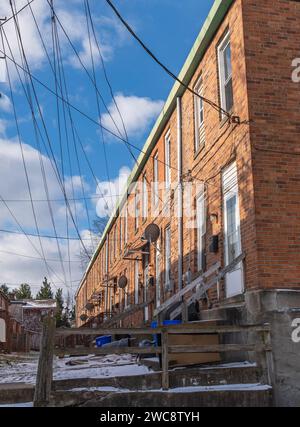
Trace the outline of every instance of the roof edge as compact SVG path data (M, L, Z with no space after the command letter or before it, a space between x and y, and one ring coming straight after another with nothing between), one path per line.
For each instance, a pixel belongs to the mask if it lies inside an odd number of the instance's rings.
M186 89L179 82L175 82L161 112L148 137L136 164L131 173L128 179L126 188L122 197L120 197L103 233L102 237L94 254L87 267L83 277L76 292L75 297L76 298L81 287L96 258L105 242L108 233L112 227L127 197L128 190L131 184L135 182L140 174L149 156L156 144L164 128L175 108L176 104L176 98L183 95ZM196 70L208 47L220 25L223 21L230 7L235 0L215 0L213 5L190 52L178 76L182 83L189 84Z

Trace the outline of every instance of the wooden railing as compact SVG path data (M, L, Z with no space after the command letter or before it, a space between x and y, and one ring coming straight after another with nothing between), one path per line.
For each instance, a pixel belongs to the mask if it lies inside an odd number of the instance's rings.
M55 329L55 321L53 317L44 318L42 344L40 353L34 400L34 406L49 406L51 398L51 394L53 373L53 355L86 355L93 354L97 355L114 354L151 354L155 353L161 355L161 363L162 387L165 391L169 389L169 358L170 354L179 353L215 353L238 352L252 352L259 353L264 355L264 366L269 384L273 386L273 364L270 331L269 325L229 326L203 327L196 323L192 323L178 326L153 328L133 328L71 329ZM94 337L104 335L114 335L116 334L120 336L125 335L135 336L161 334L161 346L144 348L136 347L118 347L94 348L90 347L74 348L68 348L63 346L56 348L54 345L55 337L84 336ZM261 337L253 343L241 344L195 345L169 345L169 339L170 335L177 334L197 334L201 335L214 334L222 335L227 334L235 334L238 333L251 333Z

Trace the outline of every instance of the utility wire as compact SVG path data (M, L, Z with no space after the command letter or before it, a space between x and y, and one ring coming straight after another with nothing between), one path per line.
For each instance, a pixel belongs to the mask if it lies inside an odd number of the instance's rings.
M67 204L69 212L71 218L79 238L81 240L81 237L72 213L68 200L64 187L63 183L60 176L59 171L53 151L51 143L42 112L37 96L35 88L33 84L33 80L37 81L37 79L34 79L30 71L27 62L26 68L19 65L15 60L12 53L11 48L4 29L3 28L3 33L10 50L11 58L6 55L8 59L12 61L16 66L24 71L30 78L31 83L35 98L37 104L40 117L43 125L50 150L52 158L51 163L58 180L58 182L62 190L63 195L65 199L65 203ZM83 242L81 241L82 245L88 257L91 258ZM54 91L50 89L51 92L55 95ZM52 161L54 162L55 167L53 166Z
M14 12L13 15L8 18L5 18L4 23L3 21L0 25L0 29L2 27L8 22L13 19L17 16L26 8L32 3L33 3L34 0L30 0L30 1L28 0L28 4L24 5L22 8L17 11Z
M198 97L208 104L217 111L220 112L229 118L233 117L228 112L218 105L212 101L202 96L196 92L192 89L175 75L169 68L162 63L152 51L148 48L122 16L118 10L110 0L105 0L112 9L118 18L134 38L142 47L151 58L170 76L184 87L195 96Z
M136 150L143 154L147 154L145 151L132 143L127 141L106 127L101 124L95 119L91 117L86 113L81 110L70 102L58 95L58 97L62 100L68 105L75 111L97 126L101 128L109 134L118 139L126 143ZM56 96L55 91L52 89L29 71L27 70L21 65L11 56L6 55L9 61L15 64L15 66L23 71L28 74L30 78L46 89L50 93L54 96ZM168 164L162 160L158 159L159 164L167 165ZM168 165L172 169L178 172L178 168L171 165ZM5 54L1 48L0 53ZM7 39L5 32L4 31L4 35ZM155 157L150 155L150 159L151 158Z

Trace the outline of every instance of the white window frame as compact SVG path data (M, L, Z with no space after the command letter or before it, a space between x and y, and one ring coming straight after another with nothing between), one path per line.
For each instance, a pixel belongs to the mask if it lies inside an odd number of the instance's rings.
M229 254L228 218L227 202L234 197L236 198L235 213L236 224L237 240L237 247L235 257L236 259L242 252L241 234L240 225L240 218L239 195L238 189L237 168L236 162L234 162L224 170L222 180L223 201L224 219L224 251L225 265L228 266L232 260L230 259ZM225 278L226 288L226 296L231 297L238 295L244 292L243 268L243 264L241 261L232 271L227 274ZM232 289L230 276L236 275L240 274L240 288L236 290Z
M120 216L120 231L119 236L120 252L122 252L123 242L123 218L121 214Z
M223 110L227 111L226 85L228 84L231 79L232 81L232 57L231 60L231 72L230 76L226 79L225 74L225 62L224 53L229 44L231 49L230 31L228 31L224 36L218 47L218 62L219 72L220 90L221 106ZM233 105L233 101L232 99L232 103Z
M160 266L161 261L161 257L160 246L158 242L157 242L156 246L155 259L155 273L156 293L156 308L160 307L161 303L161 264Z
M135 231L138 231L139 227L139 218L140 214L139 205L139 194L136 189L134 196L134 200L135 216Z
M142 212L143 220L146 220L148 216L148 195L147 178L145 173L143 176L143 193L142 198L143 202L142 207Z
M124 232L124 244L127 245L128 239L128 212L127 203L125 206L125 215Z
M167 191L171 186L171 134L170 130L166 133L165 138L165 183Z
M195 134L195 152L196 152L205 145L205 124L204 113L205 115L204 106L204 102L202 98L203 94L203 77L201 76L198 80L193 90L201 96L194 95L194 112Z
M171 264L171 227L170 225L165 228L165 287L169 289L170 284Z
M205 192L203 189L196 199L196 205L197 227L197 267L198 273L204 269L203 260L203 252L205 248L205 244L206 226L206 209Z
M154 206L155 208L158 204L159 200L159 177L158 158L158 152L157 152L154 157L153 162L153 178L154 184L153 182L154 189L153 196Z

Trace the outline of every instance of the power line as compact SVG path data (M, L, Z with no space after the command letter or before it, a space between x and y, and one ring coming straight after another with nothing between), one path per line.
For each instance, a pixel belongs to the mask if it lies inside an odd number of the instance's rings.
M1 250L0 249L0 253L2 253L18 257L26 258L30 259L39 260L43 260L44 262L44 258L40 257L36 257L18 253L9 251ZM47 262L60 262L60 260L58 259L45 258ZM80 260L64 260L63 262L67 263L68 262L77 263L78 265L79 261Z
M1 233L15 234L19 234L23 235L24 234L33 237L38 237L40 236L41 238L52 239L64 240L69 241L67 240L74 241L78 241L79 244L80 242L80 240L89 240L90 242L90 238L83 238L79 239L78 237L73 237L61 236L57 235L57 236L37 234L26 232L19 232L15 230L1 229L0 230ZM1 197L0 195L0 199L3 203L4 201L5 200L1 198Z
M132 143L127 141L106 127L101 124L95 119L94 119L67 100L59 95L58 94L58 98L62 100L68 105L75 111L97 126L98 127L103 129L107 133L123 142L127 143L129 146L143 154L147 154L147 152ZM53 95L57 97L56 92L29 71L27 70L14 59L6 54L8 60L15 64L15 66L23 71L33 80L43 87ZM167 165L163 160L158 159L159 164ZM177 168L169 164L168 166L172 169L178 172ZM1 48L0 53L5 54ZM153 158L155 156L149 156ZM5 31L4 34L6 37Z
M225 115L229 118L233 116L217 104L210 100L202 96L196 92L192 89L175 75L171 70L160 61L157 57L145 44L134 31L130 25L126 21L114 5L110 0L106 0L109 6L111 7L115 14L133 37L142 47L151 58L170 76L181 85L194 95L198 97L211 106L211 107Z
M6 57L14 63L16 67L20 68L30 77L30 81L38 108L39 113L45 133L50 150L52 158L50 161L55 173L62 191L65 201L66 205L68 206L68 210L74 226L82 245L89 258L90 256L82 240L81 239L80 234L75 221L69 204L64 186L60 176L59 171L49 136L40 105L38 100L36 91L33 82L33 80L37 81L38 79L34 78L32 74L29 69L28 63L26 60L26 56L24 56L26 63L26 68L19 65L14 59L15 58L9 58L7 54ZM3 33L5 37L7 43L9 47L10 52L13 57L12 51L4 29L3 28ZM56 95L54 91L50 89L53 94ZM40 132L41 137L44 143L44 141L42 136ZM53 166L52 161L54 162L55 167ZM34 118L34 111L32 111L33 116ZM46 87L46 85L42 85Z
M32 3L33 3L34 0L30 0L30 1L28 0L28 3L22 7L22 8L17 11L13 13L13 15L8 18L5 18L3 23L1 25L0 23L0 28L6 24L8 22L13 19L17 16L26 8Z

